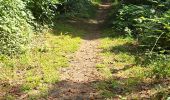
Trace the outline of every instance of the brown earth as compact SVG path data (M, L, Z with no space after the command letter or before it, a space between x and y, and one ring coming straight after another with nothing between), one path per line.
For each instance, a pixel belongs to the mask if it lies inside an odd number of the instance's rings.
M103 80L103 78L101 74L96 68L96 64L100 62L100 58L98 55L101 50L98 48L100 43L99 38L100 40L101 34L101 30L103 23L107 16L107 13L110 7L110 4L103 4L99 6L99 7L96 18L84 21L82 20L76 21L77 27L85 27L87 32L88 32L84 38L79 50L77 51L70 62L70 67L64 68L62 68L60 72L61 76L61 80L54 88L51 92L49 98L49 100L96 100L103 100L103 99L100 95L100 91L97 91L94 84L95 83L100 80Z

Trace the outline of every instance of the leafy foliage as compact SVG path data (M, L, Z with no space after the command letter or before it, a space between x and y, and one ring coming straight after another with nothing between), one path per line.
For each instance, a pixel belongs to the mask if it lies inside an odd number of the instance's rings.
M138 39L140 43L146 47L151 48L154 46L154 49L158 50L169 49L169 46L168 46L170 38L169 36L170 32L169 28L170 26L170 16L169 9L170 5L169 1L161 1L157 0L157 1L144 4L141 5L140 3L134 4L132 4L128 2L122 3L122 4L117 12L117 15L115 21L113 21L113 25L117 30L118 31L127 33L132 36L133 36Z
M0 3L0 49L0 54L5 54L9 55L17 53L20 53L24 51L24 50L29 47L27 45L30 38L31 37L32 29L29 23L31 23L31 19L33 18L31 14L25 7L24 3L20 0L1 0Z
M53 5L60 2L57 0L23 0L26 4L27 9L28 9L32 12L34 17L35 17L36 21L38 21L43 24L48 22L52 20L53 19L55 15L57 15L53 9L56 7Z
M115 18L112 22L113 28L117 30L116 31L125 33L128 36L132 37L137 40L139 45L146 55L146 57L142 58L146 60L143 63L143 65L147 63L149 60L149 64L152 69L152 73L151 76L155 76L161 78L162 78L166 77L170 75L169 62L168 64L169 59L168 54L169 56L170 44L170 4L169 0L143 0L145 1L137 0L123 0L120 4L119 8L118 9L114 14L116 14Z
M45 23L49 23L49 24L53 23L53 19L58 16L70 16L68 17L74 16L85 17L89 17L90 15L89 16L91 9L93 12L93 9L92 2L88 0L28 0L30 1L26 0L22 0L25 1L28 9L30 9L37 21L43 24Z
M1 0L0 3L0 45L1 51L0 49L0 54L12 55L13 54L21 53L30 47L26 44L29 44L29 40L33 32L33 28L38 29L40 25L41 26L48 24L49 25L53 25L56 19L56 17L63 16L67 16L72 17L74 16L85 17L87 18L94 14L94 9L91 1L87 0L13 0L15 1L9 0Z
M161 78L166 78L170 76L170 59L166 58L168 57L163 55L158 55L158 58L157 56L155 60L154 58L154 62L152 59L152 64L151 62L150 66L152 70L152 73L149 73L150 75L155 77L156 78L160 79Z

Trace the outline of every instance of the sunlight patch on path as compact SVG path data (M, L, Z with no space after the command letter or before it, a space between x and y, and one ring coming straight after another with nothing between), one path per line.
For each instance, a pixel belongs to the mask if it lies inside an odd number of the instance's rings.
M98 13L96 19L94 19L84 22L78 24L78 27L82 26L86 24L89 27L93 24L93 28L89 28L86 30L88 33L84 38L79 50L77 51L70 62L70 67L64 68L62 68L60 72L61 74L61 82L59 82L55 88L51 91L51 98L58 100L68 99L71 100L92 100L96 99L99 100L103 100L101 96L100 95L100 91L96 91L98 90L95 88L94 89L94 84L99 81L103 80L103 78L101 74L96 67L96 64L101 61L100 60L99 54L101 51L99 48L100 41L101 35L100 29L102 24L107 16L107 13L109 5L106 8L106 5L101 5L99 8Z

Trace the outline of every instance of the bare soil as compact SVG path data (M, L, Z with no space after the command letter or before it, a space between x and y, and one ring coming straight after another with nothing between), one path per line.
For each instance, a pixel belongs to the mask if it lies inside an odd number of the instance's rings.
M99 54L101 50L99 48L101 33L101 29L105 19L106 19L108 10L109 10L110 6L110 4L103 4L99 6L99 7L96 18L94 19L83 21L75 22L77 23L77 27L86 27L87 34L86 35L83 39L83 41L80 47L80 48L75 54L70 62L70 67L64 68L62 68L60 72L61 76L60 75L61 81L57 83L57 84L51 92L49 98L49 99L54 100L99 100L103 100L103 99L100 95L100 91L98 91L95 87L94 83L95 83L100 80L103 80L103 78L101 74L96 68L96 64L100 62L100 57L97 55Z

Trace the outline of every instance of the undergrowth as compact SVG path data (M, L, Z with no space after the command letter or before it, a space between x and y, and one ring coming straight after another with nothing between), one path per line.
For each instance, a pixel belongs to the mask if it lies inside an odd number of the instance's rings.
M97 84L98 89L103 91L102 94L105 98L109 98L113 99L117 98L122 99L144 99L148 98L153 99L164 99L168 98L170 92L168 87L170 84L169 85L170 65L170 60L167 56L163 55L147 55L146 53L135 39L129 36L128 36L121 34L116 33L109 29L103 32L103 38L101 41L100 49L101 47L102 51L100 54L102 58L102 62L101 63L97 65L97 68L104 74L102 75L106 77L106 80Z
M53 84L59 81L59 76L58 69L62 67L67 67L69 64L69 57L70 59L72 53L74 53L79 47L80 42L81 44L81 37L83 36L84 32L84 31L71 26L67 24L64 24L60 22L59 21L55 28L55 30L52 30L44 31L43 35L39 34L34 36L34 41L32 41L30 51L29 51L22 55L18 56L13 56L12 58L8 56L2 55L0 57L0 88L0 92L5 95L1 95L4 97L0 97L0 99L4 99L3 98L8 100L19 99L18 97L22 97L21 96L26 94L27 97L31 99L35 99L41 96L46 96L48 93L52 84Z

